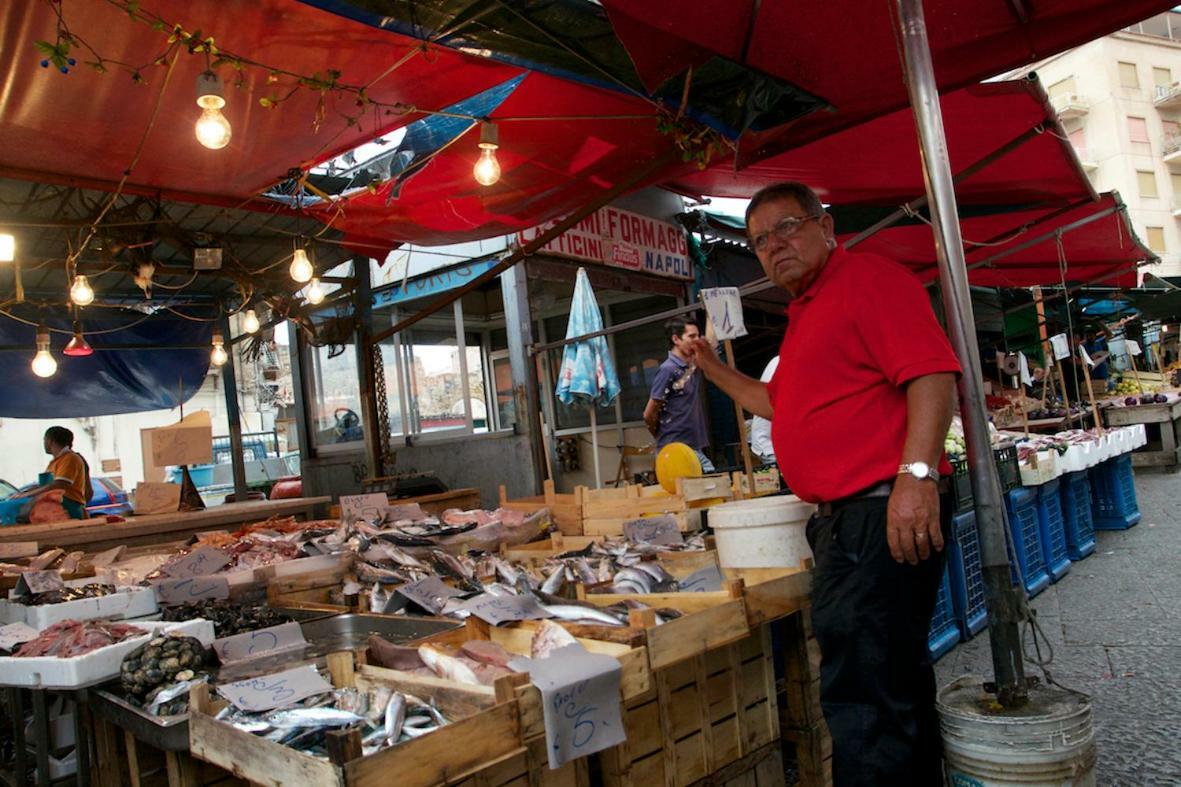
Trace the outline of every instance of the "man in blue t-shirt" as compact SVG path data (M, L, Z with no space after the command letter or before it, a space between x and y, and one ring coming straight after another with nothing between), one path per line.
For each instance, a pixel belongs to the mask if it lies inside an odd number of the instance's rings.
M668 443L679 442L686 444L696 452L704 473L713 473L715 468L702 449L708 445L708 436L699 396L700 377L695 366L689 362L686 350L700 335L698 327L679 318L673 318L664 325L671 348L667 359L660 365L650 390L650 397L643 414L644 421L657 440L657 452Z

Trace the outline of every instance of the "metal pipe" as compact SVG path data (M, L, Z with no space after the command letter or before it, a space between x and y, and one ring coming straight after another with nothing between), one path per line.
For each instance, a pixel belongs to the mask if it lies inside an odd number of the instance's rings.
M238 503L247 500L247 485L243 453L244 449L236 380L235 359L238 353L231 351L227 363L221 366L231 450L231 460L235 492L234 498ZM223 336L228 337L230 333L229 315L223 315L220 321Z
M903 67L920 142L925 182L930 201L942 293L951 341L964 370L957 385L972 487L976 504L976 514L989 614L989 629L998 700L1005 707L1017 707L1028 702L1019 637L1020 611L1024 598L1011 583L1005 536L1007 526L1001 487L994 459L986 420L979 354L975 339L974 323L953 183L921 0L897 0L904 58Z

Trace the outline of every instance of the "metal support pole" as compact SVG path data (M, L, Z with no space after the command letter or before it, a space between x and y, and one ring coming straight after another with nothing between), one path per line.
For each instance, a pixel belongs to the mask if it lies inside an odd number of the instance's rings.
M231 347L230 356L226 364L221 367L231 450L231 457L234 486L234 498L238 503L247 500L247 488L242 431L236 380L236 359L239 355L239 351ZM223 337L231 337L229 316L225 314L220 321Z
M311 456L309 417L306 401L304 366L304 348L301 331L296 322L288 322L289 360L292 379L293 407L297 441L300 458L301 476L303 476L302 469ZM290 434L288 437L290 449ZM308 494L306 488L303 493Z
M1011 582L1005 535L1007 526L1001 487L994 460L986 420L978 350L953 183L921 0L897 0L908 89L919 135L925 183L930 202L942 293L951 341L964 370L957 386L974 497L989 615L989 628L998 700L1004 707L1016 707L1028 701L1018 632L1024 596Z
M539 387L536 360L526 349L533 343L533 326L528 299L527 273L525 265L518 265L505 271L500 277L516 419L516 430L529 438L532 462L533 494L540 494L544 477L545 449L540 423Z
M388 445L388 416L383 424L377 399L376 374L384 374L383 364L377 363L380 358L380 345L370 343L373 332L370 262L368 257L358 256L353 258L353 270L355 282L353 294L356 329L355 344L360 391L361 417L370 479L382 477L386 474L386 457L382 447Z

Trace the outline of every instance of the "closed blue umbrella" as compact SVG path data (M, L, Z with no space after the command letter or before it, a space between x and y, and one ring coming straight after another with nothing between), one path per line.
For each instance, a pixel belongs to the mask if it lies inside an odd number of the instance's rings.
M621 389L605 336L598 336L565 345L555 394L560 401L568 405L578 403L586 405L590 411L592 448L597 488L601 484L596 429L597 424L596 407L610 405L619 394ZM580 268L577 273L566 337L569 340L603 330L603 324L594 293L585 270Z

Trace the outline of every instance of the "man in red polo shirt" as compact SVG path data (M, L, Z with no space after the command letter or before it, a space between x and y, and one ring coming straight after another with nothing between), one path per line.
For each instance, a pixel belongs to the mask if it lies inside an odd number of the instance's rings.
M698 368L751 412L771 420L772 441L781 472L793 493L820 506L806 528L815 559L812 595L812 622L821 651L821 702L833 741L833 773L835 785L942 785L940 733L935 708L935 677L927 655L927 636L946 557L942 551L952 506L940 503L941 476L949 472L942 446L953 412L955 378L961 369L921 284L907 269L881 256L850 253L835 242L833 222L814 193L802 183L781 183L764 188L753 197L745 215L749 239L769 279L792 296L778 368L770 383L761 383L721 364L710 345L699 340L692 349Z

